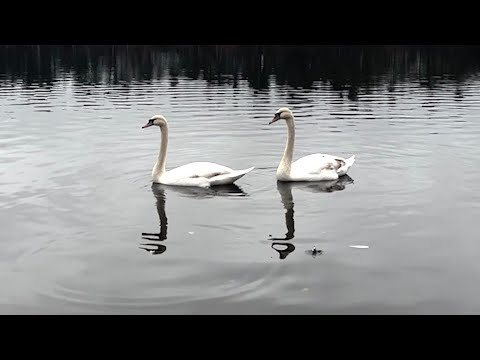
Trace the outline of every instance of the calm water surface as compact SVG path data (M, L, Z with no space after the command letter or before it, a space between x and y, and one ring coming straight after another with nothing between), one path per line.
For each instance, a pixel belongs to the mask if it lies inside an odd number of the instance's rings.
M460 73L444 64L433 73L424 73L421 55L400 70L396 67L371 73L368 80L332 86L336 73L318 75L302 87L303 74L310 74L307 63L272 64L280 55L258 56L258 61L235 72L220 72L187 62L172 49L149 54L160 62L148 67L148 77L141 62L108 53L88 60L82 70L64 65L61 55L29 57L20 70L17 57L8 57L4 51L0 76L0 283L0 313L244 314L451 313L480 313L478 220L480 216L480 75L474 67ZM208 190L151 185L150 174L158 153L160 137L158 128L140 128L154 114L165 114L170 124L167 169L194 161L211 161L240 169L253 166L257 168L231 186ZM358 158L348 175L336 184L277 184L275 173L287 139L284 121L268 126L274 112L281 106L289 106L296 116L295 159L317 151ZM260 69L259 82L245 74L252 67ZM50 73L46 81L38 70L46 65ZM281 71L293 73L300 68L300 73L284 80ZM241 62L243 58L235 53L226 60ZM315 256L310 251L314 246L323 252Z

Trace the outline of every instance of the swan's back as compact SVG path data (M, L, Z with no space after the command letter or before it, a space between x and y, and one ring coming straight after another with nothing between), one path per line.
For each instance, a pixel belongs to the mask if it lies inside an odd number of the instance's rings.
M207 187L217 185L224 185L231 184L255 168L253 167L242 170L234 170L228 167L214 163L208 162L193 162L168 171L162 175L158 182L166 184L182 186L196 186Z
M165 176L169 178L176 179L190 178L199 177L210 178L215 176L229 173L234 170L225 166L210 162L194 162L178 167L166 172Z
M334 180L340 176L345 175L350 167L352 166L355 160L354 156L347 159L338 156L334 156L327 154L316 153L303 157L292 163L291 172L291 178L300 178L304 177L306 180L310 180L312 176L319 176L325 180Z

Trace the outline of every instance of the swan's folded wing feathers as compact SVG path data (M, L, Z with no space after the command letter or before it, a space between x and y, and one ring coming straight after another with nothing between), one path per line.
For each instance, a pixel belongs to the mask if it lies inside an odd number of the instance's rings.
M193 174L192 175L188 177L193 178L203 177L209 179L219 175L227 174L227 172L206 172L200 173L201 172Z
M213 163L203 162L197 162L184 165L168 171L162 178L162 182L174 185L193 186L201 186L205 187L213 185L219 185L230 184L237 180L253 169L253 167L248 169L240 170L234 170L225 166Z
M209 179L211 185L223 185L230 184L234 182L245 175L246 174L254 169L254 167L249 168L241 170L234 170L226 174L224 174L218 175Z
M216 176L220 174L225 174L232 171L232 169L218 164L207 162L195 162L180 166L169 171L167 173L169 177L178 179L187 178L198 178L196 177L210 178Z
M299 171L303 171L308 173L317 174L325 170L335 170L338 165L336 159L328 155L322 154L312 154L301 158L295 161L292 165L292 170Z
M340 158L334 158L335 162L336 162L335 165L335 169L337 170L342 167L346 164L344 160Z

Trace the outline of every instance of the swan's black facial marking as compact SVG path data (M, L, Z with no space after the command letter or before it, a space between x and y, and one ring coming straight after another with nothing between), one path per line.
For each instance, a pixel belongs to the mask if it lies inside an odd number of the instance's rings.
M146 125L142 126L142 128L146 128L154 125L153 122L154 124L154 119L149 119Z
M280 118L280 116L282 112L277 112L279 113L275 113L273 118L269 123L269 125L279 120Z

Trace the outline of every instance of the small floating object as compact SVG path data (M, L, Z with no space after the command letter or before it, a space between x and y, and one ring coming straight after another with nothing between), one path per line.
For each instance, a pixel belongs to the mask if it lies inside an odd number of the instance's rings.
M367 249L370 247L366 245L350 245L349 247L354 248L363 249Z
M192 231L188 232L188 234L193 235L194 233L195 232Z
M315 257L315 256L320 255L324 252L321 250L317 250L315 246L310 250L307 250L306 253Z

